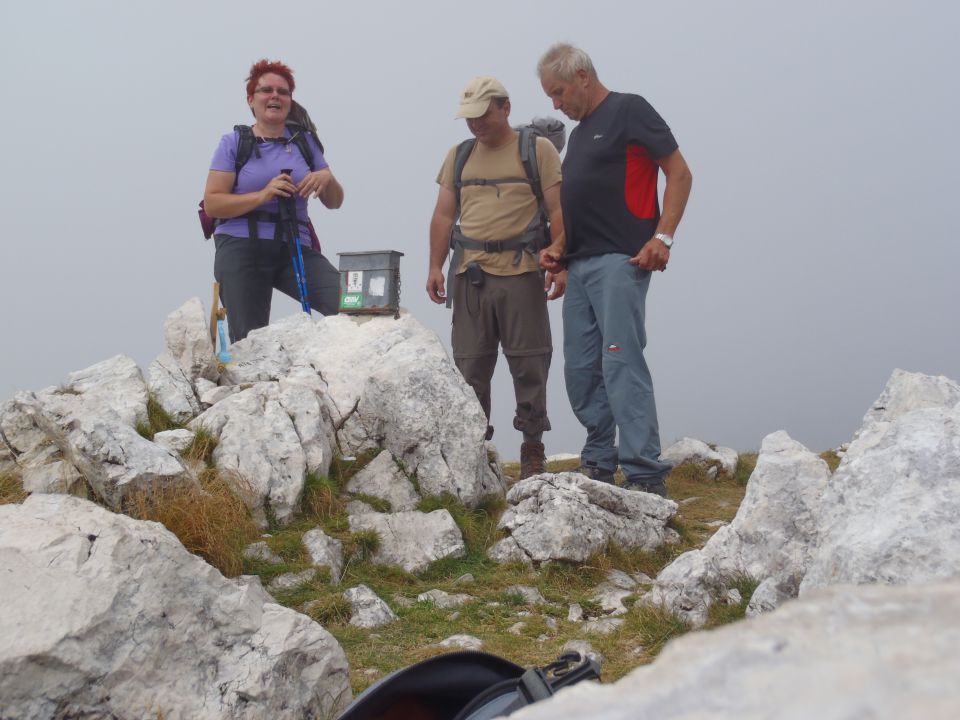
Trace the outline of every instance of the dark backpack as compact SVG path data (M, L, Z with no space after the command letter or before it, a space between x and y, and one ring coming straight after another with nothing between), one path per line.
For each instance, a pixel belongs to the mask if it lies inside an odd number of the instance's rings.
M259 159L260 155L258 143L250 125L235 125L234 129L238 134L237 150L235 160L235 173L234 190L238 181L240 171L254 153ZM287 122L286 126L292 136L285 142L292 143L297 147L311 171L315 170L315 158L307 137L312 136L321 152L325 152L323 146L315 132L294 122ZM239 217L247 218L250 228L250 238L257 239L257 221L277 222L276 214L256 210ZM205 211L203 201L200 201L198 212L205 239L210 239L222 220L209 216ZM303 224L308 227L313 249L320 251L319 240L311 222Z
M473 651L462 651L440 655L392 673L368 688L339 716L338 720L370 720L377 718L429 717L433 720L491 720L551 696L560 688L585 680L600 680L598 664L574 652L564 654L555 662L542 668L525 669L507 660L491 654Z

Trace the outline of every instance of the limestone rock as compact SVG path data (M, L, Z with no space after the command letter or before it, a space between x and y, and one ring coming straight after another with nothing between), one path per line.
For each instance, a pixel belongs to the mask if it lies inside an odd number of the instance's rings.
M607 635L611 634L619 630L625 622L622 618L605 617L586 621L582 627L583 632L588 634Z
M167 351L191 382L200 377L214 382L218 378L217 361L210 338L208 325L201 301L195 297L189 300L167 317L164 324L164 335Z
M392 511L414 510L420 498L412 484L399 469L390 452L385 450L380 453L366 466L350 479L346 487L347 492L367 495L379 498L388 502Z
M180 459L168 450L141 437L123 417L113 412L96 394L109 395L107 391L95 385L95 376L84 377L92 385L87 392L71 393L19 393L14 401L57 447L67 461L81 473L96 495L109 507L119 509L130 493L163 485L194 483L194 479ZM127 405L126 410L132 419L133 409Z
M451 494L467 506L475 506L483 497L504 492L503 482L489 467L484 440L486 420L473 392L451 362L438 338L405 312L398 319L375 317L362 320L342 315L313 320L301 314L254 331L245 340L233 345L234 360L223 373L226 381L234 384L278 379L298 368L316 373L326 385L326 396L341 453L353 454L377 448L389 450L417 479L425 495Z
M196 434L192 431L185 429L176 429L156 433L153 439L154 443L173 452L181 455L192 443Z
M527 605L535 605L547 604L547 601L537 588L531 586L521 585L512 585L503 590L506 595L519 595Z
M185 423L201 412L202 407L191 380L173 357L164 352L154 360L148 368L148 390L175 422Z
M376 564L400 567L409 573L417 573L426 569L432 562L449 557L461 557L466 549L461 532L447 509L439 509L428 513L413 511L386 514L370 513L349 516L350 531L374 530L380 538L379 546L371 559Z
M417 602L430 602L439 608L446 609L460 606L475 599L472 595L460 593L456 594L450 594L438 589L433 589L417 595Z
M5 718L91 717L138 718L162 715L167 718L296 718L334 715L351 698L347 661L337 641L311 619L273 603L255 579L229 580L199 558L188 553L173 535L157 523L137 521L108 511L88 501L64 495L32 495L21 505L0 505L0 576L24 580L0 583L0 638L0 690Z
M763 580L773 578L776 583L797 588L807 569L818 535L818 520L823 492L830 475L827 463L782 431L764 437L755 469L749 480L745 496L734 520L717 531L701 549L684 553L660 572L653 587L643 598L645 603L662 606L696 626L704 623L713 598L723 593L734 580L742 576Z
M458 634L449 637L436 644L437 647L446 648L454 648L466 650L480 650L484 643L477 637L466 634Z
M946 407L925 407L866 427L866 433L852 444L824 494L818 546L800 589L802 594L813 588L843 583L913 584L943 578L960 576L960 406Z
M310 569L298 572L291 572L282 574L274 578L269 584L267 588L268 592L275 593L290 590L310 582L314 579L315 571Z
M259 383L216 404L193 420L188 427L195 431L202 428L219 440L212 460L220 470L240 479L239 494L246 499L261 525L266 526L266 507L270 508L280 523L288 523L296 510L302 494L308 463L297 425L297 418L317 417L308 412L319 404L314 394L294 392L274 382Z
M700 465L707 468L719 468L719 474L731 476L735 473L739 458L738 454L734 450L727 448L712 448L704 442L691 438L685 437L664 450L660 456L661 461L669 462L675 466L686 463ZM716 470L713 476L717 475Z
M512 720L569 720L584 718L603 720L714 718L807 720L849 720L853 718L909 718L953 719L960 704L960 653L960 581L914 587L838 586L790 602L773 613L704 633L690 633L671 642L651 665L641 666L614 684L581 683L510 715Z
M625 615L628 611L623 603L624 599L634 594L638 583L626 573L618 570L610 570L607 575L607 579L594 589L592 598L600 604L603 611L613 616Z
M343 543L339 540L329 537L319 528L313 528L302 535L302 542L313 564L319 566L327 566L330 571L330 582L334 585L339 584L340 578L343 571Z
M577 473L567 472L554 475L548 473L531 477L516 484L507 495L508 507L497 526L509 532L510 536L491 548L488 556L497 560L526 558L537 563L554 560L584 561L612 541L626 548L656 549L676 534L665 525L676 512L678 506L674 502L648 493L636 492L589 479Z
M244 557L250 559L254 559L273 564L281 564L283 561L281 557L272 550L266 542L262 541L258 541L247 546L242 553Z
M352 613L350 624L361 628L373 628L382 626L397 621L397 617L385 602L381 599L365 584L344 591L343 597L351 603Z

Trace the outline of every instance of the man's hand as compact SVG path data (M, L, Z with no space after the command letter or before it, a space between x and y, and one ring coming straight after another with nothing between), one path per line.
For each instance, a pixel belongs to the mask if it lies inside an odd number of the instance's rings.
M546 271L545 275L545 282L544 289L547 294L547 300L553 300L562 297L565 291L567 284L567 272L564 268L557 272Z
M445 280L442 269L433 268L429 272L426 287L428 295L432 301L438 304L446 303Z
M670 254L670 251L662 241L656 238L651 238L641 249L636 256L629 259L629 262L637 266L641 269L649 271L662 271L666 269Z
M555 243L540 251L539 256L539 263L542 268L550 273L559 273L565 269L565 265L561 262L565 249L561 244Z

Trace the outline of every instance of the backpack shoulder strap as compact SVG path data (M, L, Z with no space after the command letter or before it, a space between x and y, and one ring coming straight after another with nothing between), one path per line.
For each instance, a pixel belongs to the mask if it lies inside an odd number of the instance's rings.
M544 210L544 201L537 159L536 144L537 135L532 128L525 126L519 129L519 136L520 158L533 192L536 197L542 213Z
M461 142L457 148L454 159L454 187L456 198L456 210L458 217L460 212L460 201L462 182L462 176L465 165L477 142L476 138L472 138Z
M256 139L253 133L251 126L245 125L236 125L233 130L238 133L238 140L235 161L235 172L234 189L235 191L240 171L250 158L255 151L260 158L259 148L256 147Z

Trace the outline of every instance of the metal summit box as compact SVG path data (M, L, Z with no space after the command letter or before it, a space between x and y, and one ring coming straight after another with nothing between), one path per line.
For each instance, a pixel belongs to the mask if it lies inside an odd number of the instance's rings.
M399 318L400 281L399 260L403 253L396 251L339 252L340 290L340 311L349 314L393 314L395 318Z

